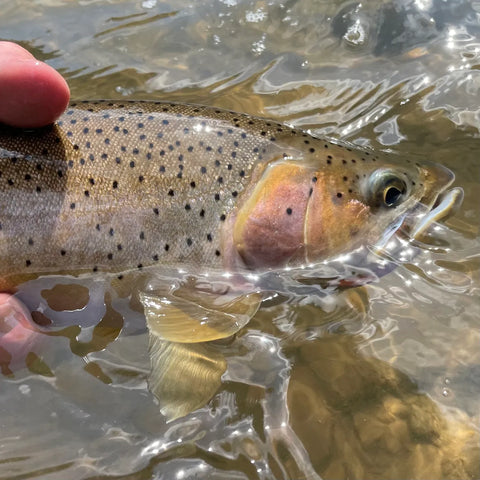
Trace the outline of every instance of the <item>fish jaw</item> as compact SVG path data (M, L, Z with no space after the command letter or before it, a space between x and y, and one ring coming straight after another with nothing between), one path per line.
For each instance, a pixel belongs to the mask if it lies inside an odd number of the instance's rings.
M434 223L443 220L456 213L462 203L464 194L463 189L459 187L449 188L454 181L455 177L454 173L446 167L441 165L428 162L423 162L419 167L421 177L424 187L424 192L421 198L415 207L406 217L401 230L406 230L409 237L416 240L421 235Z

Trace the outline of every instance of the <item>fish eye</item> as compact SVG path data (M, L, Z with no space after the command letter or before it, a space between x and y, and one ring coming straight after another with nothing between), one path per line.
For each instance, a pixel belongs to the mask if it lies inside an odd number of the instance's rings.
M368 188L370 203L375 206L380 207L394 208L403 202L407 198L408 190L408 180L404 175L391 169L381 169L376 171L369 177Z

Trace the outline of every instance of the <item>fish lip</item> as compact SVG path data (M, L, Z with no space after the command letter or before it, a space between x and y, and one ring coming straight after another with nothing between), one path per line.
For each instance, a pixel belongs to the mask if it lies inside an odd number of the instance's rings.
M429 210L435 206L437 199L443 192L447 191L448 187L455 181L455 174L448 168L442 165L433 162L425 161L418 165L422 179L425 186L426 194L420 199L420 203L424 204Z
M423 212L417 217L420 217L412 229L410 235L412 239L417 239L431 224L440 220L444 220L457 212L463 200L464 194L463 189L459 187L456 187L448 190L444 189L437 194L431 206L427 206L427 213Z

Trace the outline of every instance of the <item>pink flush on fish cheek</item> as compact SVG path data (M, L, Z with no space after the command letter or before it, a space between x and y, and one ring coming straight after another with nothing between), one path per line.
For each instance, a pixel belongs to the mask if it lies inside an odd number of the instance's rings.
M235 247L248 268L271 268L285 266L293 259L303 255L303 237L305 214L309 196L310 186L308 179L309 174L304 167L300 167L292 162L274 164L267 168L260 181L246 202L238 212L233 234Z

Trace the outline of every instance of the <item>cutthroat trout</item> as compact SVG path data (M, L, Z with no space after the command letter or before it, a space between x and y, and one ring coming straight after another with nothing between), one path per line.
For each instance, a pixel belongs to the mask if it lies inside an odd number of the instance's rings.
M4 290L15 285L14 275L76 270L117 271L154 265L181 265L192 269L207 268L235 271L259 271L310 264L324 260L362 245L375 245L386 230L422 203L429 211L454 178L445 167L431 164L423 165L341 146L275 122L212 108L178 104L130 102L112 103L99 101L73 104L54 126L33 131L0 127L0 276ZM430 217L438 219L452 207L451 199ZM457 190L450 197L459 197Z
M147 321L151 364L149 387L159 400L162 413L171 419L181 416L206 403L219 387L227 363L212 341L233 335L248 322L262 301L262 289L246 280L255 273L294 269L314 269L319 263L347 252L381 245L401 225L412 237L421 233L429 224L447 214L461 199L461 189L446 190L453 180L452 172L438 165L415 163L331 143L278 123L208 107L159 103L129 103L88 102L73 104L54 126L29 132L0 126L0 290L12 289L28 276L50 273L115 272L148 268L148 272L175 270L176 276L154 275L137 292ZM237 281L225 285L225 278L232 274ZM17 316L28 315L17 304Z

